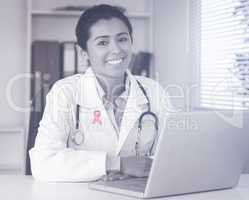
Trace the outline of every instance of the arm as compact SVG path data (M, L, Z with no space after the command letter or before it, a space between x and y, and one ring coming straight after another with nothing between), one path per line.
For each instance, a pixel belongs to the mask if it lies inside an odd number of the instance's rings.
M70 124L70 115L72 111L70 107L73 101L72 100L65 90L55 85L46 97L46 105L42 119L39 125L38 134L36 138L35 145L30 151L31 168L34 178L45 181L89 181L98 179L106 173L106 152L100 151L89 151L75 150L71 148L67 148L67 143L69 132L71 128Z

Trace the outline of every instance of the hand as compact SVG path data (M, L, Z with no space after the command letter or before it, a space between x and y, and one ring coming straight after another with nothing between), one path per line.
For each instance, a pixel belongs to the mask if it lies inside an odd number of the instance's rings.
M124 174L117 170L112 170L114 171L108 171L106 175L102 176L101 180L106 181L112 181L119 180L123 180L131 178L131 176L127 175Z
M121 172L126 175L137 177L147 177L149 174L152 162L152 161L153 160L146 156L142 156L137 158L136 156L131 156L127 157L121 157Z

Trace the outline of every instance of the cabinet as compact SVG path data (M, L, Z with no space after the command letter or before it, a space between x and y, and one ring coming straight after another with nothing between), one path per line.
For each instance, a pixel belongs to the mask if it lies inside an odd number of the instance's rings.
M24 174L25 162L25 144L24 129L22 128L13 128L7 127L9 128L1 128L0 131L0 174Z

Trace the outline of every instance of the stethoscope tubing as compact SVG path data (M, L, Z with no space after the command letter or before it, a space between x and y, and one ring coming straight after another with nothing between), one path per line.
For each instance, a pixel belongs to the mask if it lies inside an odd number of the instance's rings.
M80 106L78 103L76 106L76 127L75 127L77 131L79 128L79 116Z

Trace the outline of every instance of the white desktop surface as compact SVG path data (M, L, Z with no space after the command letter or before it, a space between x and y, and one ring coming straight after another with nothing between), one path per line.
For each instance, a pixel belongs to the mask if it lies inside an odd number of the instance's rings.
M0 200L19 200L17 199L25 200L117 200L136 199L134 198L104 192L96 191L88 189L88 183L50 183L35 181L31 176L11 175L0 175ZM249 174L243 174L240 179L239 185L232 189L223 190L191 194L160 198L160 199L173 200L249 200Z

